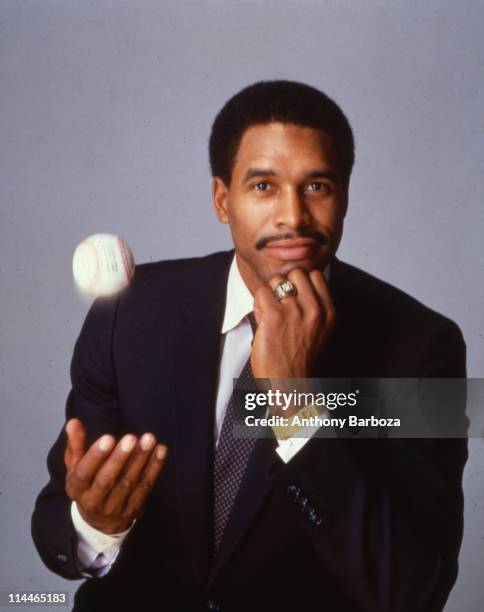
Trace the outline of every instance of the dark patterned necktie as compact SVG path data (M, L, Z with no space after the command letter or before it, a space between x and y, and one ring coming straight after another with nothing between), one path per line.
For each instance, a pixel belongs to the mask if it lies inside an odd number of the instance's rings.
M243 394L233 392L229 402L222 426L215 454L214 471L214 555L218 550L226 524L230 515L235 498L240 485L251 453L257 438L236 438L233 434L236 414L240 415L243 408L237 402L243 402ZM239 385L242 389L248 383L253 385L254 377L250 366L250 355L239 377ZM256 322L253 311L247 315L254 335L256 327Z

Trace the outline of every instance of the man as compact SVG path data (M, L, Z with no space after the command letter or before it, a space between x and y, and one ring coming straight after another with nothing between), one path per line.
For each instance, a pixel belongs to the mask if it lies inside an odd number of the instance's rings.
M191 610L312 610L412 612L442 610L457 573L457 560L462 534L462 472L467 456L465 440L363 439L347 436L324 439L317 436L240 440L232 435L233 416L232 380L373 377L465 377L465 346L458 326L398 290L335 258L348 204L348 189L354 154L352 131L341 109L323 93L300 83L273 80L249 86L226 103L213 124L210 145L214 205L219 221L229 224L236 250L203 257L138 266L132 287L115 300L97 301L88 314L75 348L71 369L72 385L66 408L67 424L48 456L51 480L38 497L32 521L33 539L46 566L68 579L87 578L76 594L75 610Z

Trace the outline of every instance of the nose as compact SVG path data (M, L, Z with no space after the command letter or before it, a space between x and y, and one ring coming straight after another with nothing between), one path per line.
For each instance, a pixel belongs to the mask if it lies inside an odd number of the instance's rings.
M274 221L277 228L282 229L297 230L309 225L310 217L309 212L303 198L295 188L288 188L280 193L275 208L275 216Z

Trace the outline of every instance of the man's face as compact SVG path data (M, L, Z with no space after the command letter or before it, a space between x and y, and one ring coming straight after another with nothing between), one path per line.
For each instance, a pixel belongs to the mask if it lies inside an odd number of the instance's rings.
M286 275L292 269L298 267L308 271L318 267L322 271L339 246L347 203L347 191L342 182L337 159L330 136L320 130L288 124L271 123L249 127L243 135L234 164L231 183L228 188L218 176L213 179L213 196L215 209L219 220L230 225L240 272L252 294L261 283L266 283L275 273Z

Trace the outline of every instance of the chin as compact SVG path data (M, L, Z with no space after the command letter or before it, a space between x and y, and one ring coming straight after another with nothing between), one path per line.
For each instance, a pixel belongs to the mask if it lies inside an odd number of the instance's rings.
M324 262L304 259L302 260L288 261L282 262L277 266L274 267L274 271L272 275L279 274L286 276L292 270L298 268L303 270L309 272L314 269L318 268L322 270L325 266Z

